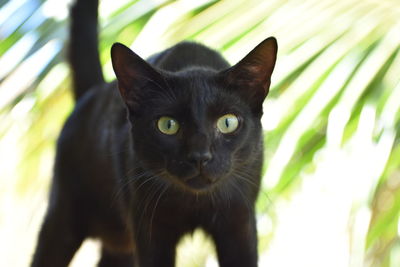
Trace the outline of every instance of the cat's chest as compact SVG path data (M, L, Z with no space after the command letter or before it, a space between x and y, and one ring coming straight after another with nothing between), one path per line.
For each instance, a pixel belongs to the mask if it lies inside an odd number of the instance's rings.
M179 194L167 194L163 197L161 197L157 208L156 209L156 217L165 223L181 224L187 226L191 230L217 220L217 217L221 215L227 206L222 202L212 198L211 195L195 196L184 196L178 193Z

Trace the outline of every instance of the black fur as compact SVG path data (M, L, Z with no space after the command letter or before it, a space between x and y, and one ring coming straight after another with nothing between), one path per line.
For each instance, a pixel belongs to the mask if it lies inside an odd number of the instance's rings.
M85 0L83 1L79 1L71 8L70 17L71 15L70 31L69 58L73 79L75 100L79 99L90 87L104 83L104 80L101 68L97 46L98 46L97 24L98 16L98 0Z
M257 236L254 205L259 191L263 151L260 119L262 114L262 103L267 94L276 56L277 48L275 38L268 38L258 46L233 68L216 52L200 44L182 43L153 56L146 62L122 44L114 44L111 50L114 69L117 77L117 82L97 86L83 94L83 87L76 87L79 100L74 111L64 126L57 145L57 154L49 206L40 234L32 266L66 267L85 238L96 237L102 241L102 253L99 266L174 267L176 244L183 235L202 227L215 241L220 267L257 267ZM225 114L235 114L239 120L239 127L231 133L223 134L216 127L216 121ZM163 116L169 116L179 122L180 128L175 135L165 135L157 129L157 120ZM100 80L96 70L99 66L93 58L93 51L87 64L93 64L93 73L88 75L88 85L97 84ZM85 72L80 72L79 60L72 63L76 86L85 84ZM81 17L75 11L86 1L81 0L73 7L72 25L78 26ZM71 48L73 58L82 53L82 61L86 61L83 53L78 46ZM93 36L94 27L88 27L88 36ZM94 51L97 46L90 42ZM80 42L71 42L72 46Z

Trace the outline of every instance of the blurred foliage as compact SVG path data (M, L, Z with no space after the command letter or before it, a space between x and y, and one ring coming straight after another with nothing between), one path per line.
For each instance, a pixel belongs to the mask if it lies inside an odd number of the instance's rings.
M100 8L100 54L108 80L114 79L110 64L109 47L116 41L130 45L139 54L145 57L183 40L196 40L219 50L233 63L237 61L262 40L272 35L277 37L279 44L279 56L269 98L266 102L263 121L265 128L265 167L264 188L258 203L260 223L272 224L269 229L260 232L260 250L267 255L273 248L280 216L279 201L294 199L308 181L328 181L338 187L337 192L342 192L349 211L345 218L348 232L350 254L347 262L352 266L371 266L392 267L399 266L400 252L399 228L400 204L400 52L400 5L398 0L269 0L178 1L158 0L116 1L102 0ZM54 154L54 143L65 119L73 107L68 69L65 60L65 44L67 40L67 3L54 0L12 0L0 2L0 160L3 172L0 184L3 188L12 186L14 194L23 196L47 187L51 174L51 165ZM357 217L366 209L367 228L358 230ZM4 194L5 189L0 189L0 194Z

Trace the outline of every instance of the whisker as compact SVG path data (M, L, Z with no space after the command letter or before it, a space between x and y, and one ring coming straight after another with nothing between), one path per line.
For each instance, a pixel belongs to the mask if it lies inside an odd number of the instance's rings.
M273 208L274 204L272 200L267 193L268 192L265 192L261 186L262 185L257 184L253 181L252 180L253 176L249 173L242 169L241 170L235 169L233 173L233 176L238 179L245 182L253 187L258 190L259 194L263 195L268 201Z
M214 192L213 191L209 191L207 195L209 196L211 203L212 206L215 206Z
M135 189L132 194L135 194L142 186L150 181L155 179L158 178L159 174L161 173L160 171L153 173L152 173L148 171L144 171L136 175L131 177L127 177L125 182L119 186L119 187L114 194L112 200L112 205L121 195L124 191L125 189L129 188L128 186L135 183L138 183L144 176L149 175L150 177L145 178L139 186L135 188ZM131 172L135 170L136 169L131 170L127 172Z
M254 210L253 206L250 201L246 196L242 190L237 185L233 180L229 180L231 181L230 183L233 187L239 194L242 198L245 204L248 209L248 210L251 214Z
M226 187L222 187L222 190L227 204L228 210L231 206L231 195Z
M153 222L155 214L158 204L160 200L163 195L168 190L169 186L167 185L163 185L161 188L162 191L161 192L158 197L156 201L151 215L150 222L150 241L152 238L152 232Z
M148 233L147 229L141 229L143 225L143 221L148 210L150 204L152 200L157 194L160 188L158 183L152 183L146 193L145 197L140 201L136 207L136 212L140 212L141 215L140 215L137 227L138 227L140 233ZM142 208L142 210L141 211L138 209Z
M257 190L260 186L254 182L249 178L239 172L238 173L237 171L233 173L233 175L234 177L239 179L256 188Z
M116 188L114 193L113 196L113 201L117 199L120 195L131 183L135 183L136 182L142 177L146 174L146 171L144 171L137 176L129 177L127 176L125 181L121 184L118 185L118 188ZM129 170L128 172L130 172Z
M134 195L138 190L139 192L139 189L147 183L158 178L159 178L159 174L154 174L156 175L151 176L143 181L138 187L137 186L133 192Z
M165 184L164 183L160 181L161 182L156 182L151 184L144 196L141 200L136 207L136 211L138 211L138 209L142 208L142 209L138 224L138 229L141 230L143 221L146 214L148 214L149 209L150 205L155 202L154 201L155 197L159 194L159 198L161 198L161 195L164 193L158 194L165 188ZM158 176L161 175L165 174L165 171L159 171L157 174ZM148 233L147 229L143 229L145 230L140 232ZM155 206L159 205L157 200ZM152 214L151 219L153 216ZM153 211L154 213L154 208Z

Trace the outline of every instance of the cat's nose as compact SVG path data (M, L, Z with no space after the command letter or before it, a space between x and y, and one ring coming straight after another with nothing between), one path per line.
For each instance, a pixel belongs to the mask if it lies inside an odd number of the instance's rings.
M193 151L188 153L187 157L190 162L200 168L201 167L207 164L212 158L211 152L207 150L208 151Z

